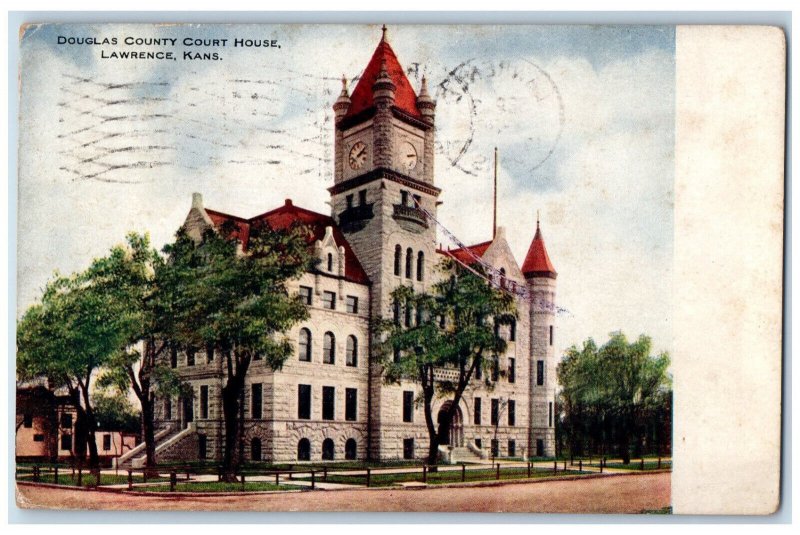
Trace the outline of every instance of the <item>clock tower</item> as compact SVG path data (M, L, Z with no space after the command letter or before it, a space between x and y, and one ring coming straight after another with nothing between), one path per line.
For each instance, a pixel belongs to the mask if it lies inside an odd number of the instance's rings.
M413 89L387 39L385 26L383 36L353 91L349 95L346 79L342 79L342 91L335 103L334 184L329 190L332 198L332 214L365 270L371 282L371 316L388 318L399 313L392 304L391 292L400 285L410 286L417 292L426 291L436 260L436 223L427 219L424 210L435 216L440 190L434 186L434 127L435 103L429 94L424 77L418 95ZM401 443L395 435L399 432L388 423L402 421L393 414L401 405L402 387L387 386L377 379L370 387L371 456L396 457L403 453L392 449ZM381 370L375 365L373 377L380 377Z

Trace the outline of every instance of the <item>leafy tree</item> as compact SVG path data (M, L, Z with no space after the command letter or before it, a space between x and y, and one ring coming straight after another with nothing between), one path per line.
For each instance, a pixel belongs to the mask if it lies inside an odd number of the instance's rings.
M128 317L115 301L91 283L84 272L69 277L57 276L47 284L40 302L30 307L19 321L17 328L17 376L23 380L44 376L50 379L53 385L67 387L77 411L75 444L77 457L82 463L88 446L90 466L95 467L99 465L95 434L97 423L90 395L95 372L107 363L125 344Z
M230 238L232 228L225 226L218 232L208 229L196 244L183 229L178 232L175 242L164 248L169 258L164 267L162 282L169 293L161 303L171 320L165 326L170 338L186 351L196 348L211 348L223 358L224 380L222 395L225 435L222 469L225 481L235 481L236 443L242 432L240 410L247 373L253 360L260 360L273 370L280 369L293 349L288 339L280 335L297 322L308 317L307 309L299 298L290 296L287 289L287 282L298 277L313 265L307 242L308 232L300 227L287 232L274 230L265 225L251 228L247 252L243 253L234 239Z
M95 392L92 398L96 421L99 429L135 433L140 430L141 416L130 401L123 393L117 392L99 391L101 392Z
M565 419L563 429L569 443L571 454L583 454L584 448L605 453L606 442L612 438L625 464L630 462L631 441L636 438L635 446L640 452L646 424L661 409L670 386L670 380L667 371L670 362L667 352L651 356L652 343L649 337L643 335L630 344L623 333L612 333L610 340L599 349L592 339L585 341L581 347L573 346L567 350L564 358L557 368Z
M163 259L150 245L149 236L129 233L126 245L113 247L107 256L95 260L85 275L95 287L113 301L116 309L123 310L127 320L124 324L124 344L106 363L107 370L100 379L100 386L116 387L121 394L132 390L141 405L141 433L145 444L146 468L152 473L156 471L155 410L155 401L158 396L172 396L180 393L183 387L178 376L159 358L169 349L171 317L169 307L165 306L172 294L164 276L165 266Z
M403 380L412 380L420 383L426 424L429 438L428 464L436 465L439 445L447 442L447 433L465 389L469 386L478 369L486 370L486 383L491 386L491 368L496 366L496 358L506 350L506 342L498 334L494 324L509 324L515 320L514 302L510 294L494 289L482 278L458 266L450 260L445 260L438 266L444 277L433 285L430 293L415 294L412 288L400 285L393 293L394 319L379 319L377 331L384 341L380 344L379 357L384 367L386 383L398 383ZM452 397L452 402L436 426L432 413L432 403L435 395ZM455 379L446 379L436 373L438 369L456 370Z

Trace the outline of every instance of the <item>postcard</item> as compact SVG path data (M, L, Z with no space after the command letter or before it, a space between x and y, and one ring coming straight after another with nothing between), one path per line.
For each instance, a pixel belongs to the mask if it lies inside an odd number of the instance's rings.
M781 29L766 27L453 25L29 24L20 28L20 80L16 356L16 483L18 507L36 509L770 514L779 506L780 450L785 39Z

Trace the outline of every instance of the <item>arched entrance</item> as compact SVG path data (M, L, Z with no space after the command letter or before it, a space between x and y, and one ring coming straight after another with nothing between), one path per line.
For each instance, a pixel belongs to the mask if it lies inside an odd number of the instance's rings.
M452 405L452 401L446 401L439 410L437 421L439 428L439 441L441 445L448 445L452 447L463 447L464 443L463 416L459 406L457 406L452 416L452 420L447 423L447 413Z

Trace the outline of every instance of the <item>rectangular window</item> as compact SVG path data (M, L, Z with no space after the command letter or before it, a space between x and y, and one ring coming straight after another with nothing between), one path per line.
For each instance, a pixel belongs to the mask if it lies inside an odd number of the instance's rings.
M408 438L403 440L403 455L404 459L414 459L414 438Z
M204 419L208 419L208 394L209 390L207 385L202 385L200 388L200 417Z
M104 434L103 437L103 443L102 445L103 451L107 451L111 450L111 435L109 434Z
M515 400L509 400L507 405L508 419L508 426L514 426L516 417L515 414Z
M365 190L360 190L359 193L359 204L362 206L367 204L367 191Z
M413 422L414 396L414 391L403 391L403 422Z
M194 350L190 349L191 350L187 350L186 354L187 360L187 366L194 366L195 364L195 354Z
M482 407L481 405L482 401L479 397L474 399L474 412L473 419L474 425L481 425L481 413Z
M307 305L312 305L312 288L305 286L299 286L299 295L303 303Z
M171 368L177 368L178 361L177 354L177 348L173 347L170 350L170 362Z
M549 345L553 346L554 336L554 328L551 324L549 327Z
M544 385L544 361L542 360L538 360L537 363L537 378L536 383L539 387L540 386Z
M322 295L323 308L329 309L331 310L335 310L336 296L335 292L324 291Z
M346 296L346 310L348 313L357 314L358 312L358 298L354 296Z
M33 441L36 442L44 442L44 435L42 434L34 434L33 437Z
M544 455L544 441L541 439L537 439L536 442L536 456L539 457L543 457Z
M491 425L498 425L499 419L499 399L491 399Z
M167 420L171 420L172 418L172 402L170 397L164 399L164 405L165 419Z
M516 321L512 320L511 324L509 326L509 341L515 341L516 339Z
M33 420L33 416L30 414L25 414L23 417L23 427L26 428L32 428Z
M408 206L409 202L408 200L409 198L408 192L404 190L401 190L401 205L406 206Z
M414 194L413 197L414 204L411 206L418 207L420 204L421 206L421 197L422 196Z
M476 438L474 441L476 446L478 449L482 449L482 441L480 438Z
M207 436L204 434L198 434L198 459L207 459Z
M549 402L549 409L548 426L551 427L553 426L553 402Z
M61 435L61 439L60 450L72 451L72 435L65 433Z
M346 196L346 208L349 209L353 207L354 194L350 194Z
M499 440L497 439L492 439L491 442L491 453L492 457L498 457L499 455Z
M345 420L350 421L356 421L357 417L357 389L353 388L346 388L345 395L346 406L345 409Z
M263 393L263 388L261 383L251 384L251 418L256 419L262 419Z
M508 442L508 457L512 457L516 456L516 445L515 440L511 439Z
M213 345L209 344L207 345L206 346L206 350L207 362L213 362L214 358L214 349Z
M499 377L499 360L498 356L493 358L492 367L492 381L498 381Z
M307 420L311 418L311 385L300 384L298 387L298 419L305 419Z
M322 391L322 420L334 420L335 408L335 388L330 386L323 386Z
M516 376L515 369L515 358L509 358L508 373L508 382L511 383L515 383Z
M68 413L62 413L61 416L61 427L67 428L71 428L73 425L73 418L72 414Z
M478 356L478 362L475 369L475 376L477 380L482 380L483 372L482 365L482 358Z

